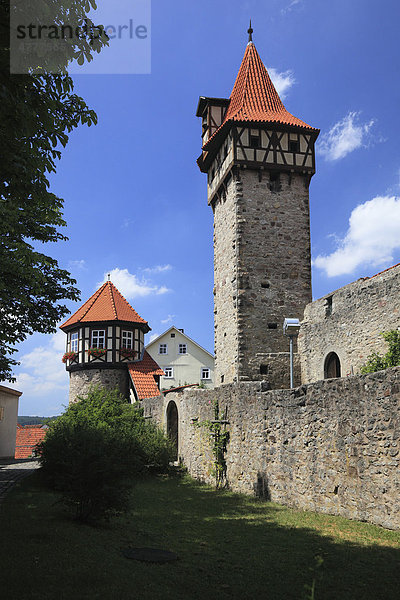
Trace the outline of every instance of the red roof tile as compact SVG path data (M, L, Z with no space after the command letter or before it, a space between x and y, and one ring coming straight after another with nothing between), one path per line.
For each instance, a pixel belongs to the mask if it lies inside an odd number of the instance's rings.
M226 124L233 121L241 121L276 123L299 127L318 132L319 130L312 127L289 113L283 104L253 43L249 41L230 97L230 103L223 122L219 128L204 145L205 150Z
M137 393L138 399L141 400L145 398L150 398L160 396L160 391L155 380L154 375L164 375L164 372L148 353L145 350L142 361L128 364L128 370Z
M147 321L141 318L138 314L110 281L107 281L70 317L59 327L63 329L71 325L82 322L111 321L122 321L140 323L147 325Z
M16 443L15 458L17 459L30 458L34 452L36 444L37 444L43 440L46 434L48 428L46 426L36 425L27 425L25 427L18 425L16 435Z

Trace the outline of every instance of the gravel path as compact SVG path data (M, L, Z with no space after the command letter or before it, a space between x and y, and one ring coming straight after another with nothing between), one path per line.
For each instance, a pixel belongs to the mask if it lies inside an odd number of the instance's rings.
M5 495L16 482L32 473L36 469L40 466L38 460L19 460L11 459L6 461L0 461L0 503Z

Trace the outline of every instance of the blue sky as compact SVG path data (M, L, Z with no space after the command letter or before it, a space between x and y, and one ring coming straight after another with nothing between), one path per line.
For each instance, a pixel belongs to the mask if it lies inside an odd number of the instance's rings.
M313 263L313 296L317 298L362 276L371 275L400 261L400 96L398 30L400 8L396 1L342 0L268 0L204 0L200 2L153 0L151 22L151 73L147 75L74 75L76 91L98 113L99 125L74 131L51 182L52 191L65 199L68 242L48 246L45 250L73 273L85 301L111 270L112 280L152 328L151 335L160 334L173 323L207 349L213 351L213 282L212 211L207 205L205 175L201 174L195 162L201 150L201 122L194 116L199 95L229 97L246 46L248 22L252 17L254 42L290 113L322 130L317 144L317 172L310 185L311 231ZM19 414L57 415L67 402L68 378L61 360L64 346L64 333L53 336L34 335L20 346L16 388L22 391Z

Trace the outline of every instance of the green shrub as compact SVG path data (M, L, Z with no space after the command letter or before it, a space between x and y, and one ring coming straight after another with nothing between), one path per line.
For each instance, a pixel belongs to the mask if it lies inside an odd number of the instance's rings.
M49 485L61 493L63 502L75 511L75 517L81 521L111 516L128 510L130 492L134 479L147 471L166 472L172 457L172 445L162 432L143 418L142 412L126 402L116 391L110 391L99 388L92 388L87 396L68 408L65 413L51 424L45 439L40 446L42 472Z
M362 374L371 373L391 367L396 366L400 366L400 330L391 330L386 332L381 333L382 336L388 344L389 348L387 353L383 355L373 352L368 358L366 363L360 369Z

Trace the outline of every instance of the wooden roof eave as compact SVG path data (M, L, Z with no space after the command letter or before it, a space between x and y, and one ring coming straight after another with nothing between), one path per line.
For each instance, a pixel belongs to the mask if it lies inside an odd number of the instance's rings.
M92 327L95 325L100 325L104 327L111 325L116 325L121 326L128 325L136 327L143 330L144 333L148 333L151 329L147 322L142 323L133 321L126 321L118 319L111 319L113 320L90 321L77 321L68 325L58 327L64 332L67 333L72 330L81 327Z

